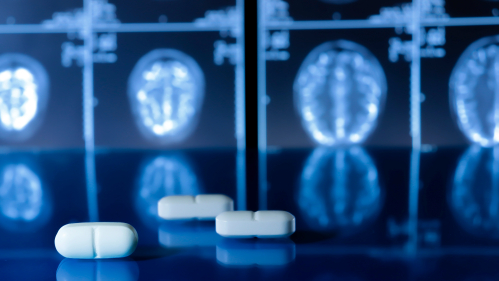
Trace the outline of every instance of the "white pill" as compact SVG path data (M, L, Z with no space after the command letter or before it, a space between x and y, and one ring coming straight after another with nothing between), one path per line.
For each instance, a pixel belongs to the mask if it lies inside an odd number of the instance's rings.
M63 256L67 258L93 259L110 258L119 258L128 256L133 253L137 245L138 237L136 230L130 225L125 223L107 222L102 222L98 223L81 223L67 224L60 228L55 238L55 246L58 252Z
M240 238L257 237L262 238L285 237L290 235L295 232L295 217L290 213L283 211L259 211L255 212L249 211L233 211L222 213L216 217L216 232L222 236L227 237Z
M189 195L179 196L167 196L158 201L158 216L167 220L182 220L191 219L210 220L214 220L220 213L233 210L233 200L225 195L217 194L212 194L208 195L198 195L194 197Z

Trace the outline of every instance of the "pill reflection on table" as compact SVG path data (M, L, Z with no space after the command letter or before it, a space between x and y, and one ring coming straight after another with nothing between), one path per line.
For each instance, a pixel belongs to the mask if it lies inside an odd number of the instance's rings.
M246 238L253 237L264 238L287 237L295 232L295 217L290 213L283 211L259 211L255 212L249 211L232 211L230 212L224 212L216 217L216 232L222 236L236 238Z
M134 260L127 258L128 259L112 260L89 260L67 259L62 260L56 272L56 281L71 281L75 280L88 281L105 281L109 280L132 281L138 280L139 276L139 269L137 264Z
M226 211L233 211L233 200L227 196L220 194L204 194L206 195L189 196L191 195L175 196L167 196L162 198L158 203L158 216L167 220L186 220L190 219L209 220L214 220L217 215Z
M159 228L159 242L161 246L168 248L177 248L200 247L213 247L223 238L215 232L215 225L213 221L170 221L164 221Z
M59 229L55 239L55 247L60 254L67 258L93 259L112 258L119 258L128 256L133 253L137 245L138 237L136 230L130 225L125 223L109 222L100 222L98 223L78 223L65 225Z
M264 240L258 239L230 239L224 238L217 245L216 250L217 262L225 266L280 266L285 265L294 260L296 254L295 245L289 238L279 239L268 239Z

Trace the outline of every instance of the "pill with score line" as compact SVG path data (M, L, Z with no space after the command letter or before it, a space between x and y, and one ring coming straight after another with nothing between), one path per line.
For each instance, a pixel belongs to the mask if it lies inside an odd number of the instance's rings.
M213 220L221 213L233 210L233 200L227 196L220 194L206 194L194 196L187 195L167 196L159 200L158 205L158 216L166 220L187 220L191 219L208 220Z
M222 213L216 217L216 232L222 236L234 238L249 238L253 237L264 238L270 238L287 237L295 232L295 217L291 214L285 211L259 211L255 212L249 211L232 211Z
M138 236L136 231L130 224L115 222L98 222L94 223L81 223L67 224L60 228L55 238L55 246L57 251L63 256L67 258L92 259L119 258L128 256L134 252L138 242Z

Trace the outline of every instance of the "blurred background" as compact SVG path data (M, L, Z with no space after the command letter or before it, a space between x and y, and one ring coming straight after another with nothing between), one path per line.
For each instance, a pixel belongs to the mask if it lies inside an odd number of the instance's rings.
M2 71L13 72L20 68L27 69L32 76L33 85L26 85L22 77L4 77L2 91L4 111L2 125L2 145L6 147L63 148L83 148L85 143L101 148L148 148L237 147L237 137L244 145L244 120L236 120L238 109L244 115L244 103L236 109L237 102L244 102L243 83L244 75L242 49L236 42L243 37L241 10L236 9L234 1L203 1L202 5L194 1L150 1L143 3L132 1L113 3L106 1L89 1L86 5L92 7L92 15L86 12L83 1L51 1L42 4L35 1L16 1L4 0L0 13L2 25L1 37ZM17 118L26 119L22 128L13 127ZM30 87L34 88L31 95L25 92ZM20 97L15 96L16 89L20 89ZM236 122L240 126L236 137ZM32 99L34 106L28 106Z
M418 21L414 21L412 5L395 1L378 1L366 3L360 1L264 1L258 16L258 46L253 37L245 43L245 27L252 36L257 26L244 25L244 2L220 1L127 1L116 3L105 1L52 1L42 4L26 0L2 0L1 25L2 111L0 140L3 147L36 148L111 148L173 149L186 148L245 147L245 124L259 121L258 132L249 130L250 138L258 134L260 148L302 148L323 145L363 144L368 146L405 147L418 143L442 146L458 146L476 142L486 146L492 146L495 124L493 96L495 92L496 17L499 13L495 1L480 1L471 5L440 0L419 0ZM245 68L245 56L252 57L260 58L258 70L251 60ZM252 103L245 105L247 88L252 101L259 96L257 109ZM245 121L246 111L250 112L251 119Z
M343 254L366 265L367 271L360 273L354 268L337 266L336 270L353 280L365 280L381 266L396 272L401 263L408 276L437 276L436 280L476 280L475 269L484 264L494 264L499 254L499 1L458 1L432 0L395 1L389 0L146 0L142 1L82 0L0 0L0 228L5 239L0 240L0 258L33 256L40 276L54 271L62 258L53 250L53 238L59 227L65 223L91 221L125 221L135 226L141 237L135 258L140 268L150 268L154 262L169 263L174 271L183 260L170 251L196 250L183 255L220 277L227 273L212 266L286 266L295 261L300 267L282 267L289 278L316 276L316 280L330 280L329 266L314 262L314 258L341 265ZM234 198L236 210L282 209L296 215L297 233L280 245L257 244L239 245L220 240L210 225L166 225L157 219L157 201L165 195L194 195L205 193L222 193ZM457 277L453 270L457 266L465 267L468 273ZM12 261L11 275L25 265ZM155 276L158 266L140 273ZM497 272L485 272L487 277L497 276ZM47 268L41 261L50 256ZM272 278L271 270L261 273Z

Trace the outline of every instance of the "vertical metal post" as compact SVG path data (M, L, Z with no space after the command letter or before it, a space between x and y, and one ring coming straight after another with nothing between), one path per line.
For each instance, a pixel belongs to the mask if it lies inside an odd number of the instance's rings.
M92 18L92 0L84 0L84 19L82 31L83 31L84 43L83 70L83 128L85 147L86 151L94 151L94 117L93 112L94 108L93 85L93 41Z
M409 195L409 209L408 228L409 240L407 246L408 252L413 254L417 251L418 243L418 210L420 181L419 177L420 165L421 133L421 73L420 42L421 38L420 29L420 18L421 9L420 0L412 0L412 42L411 57L410 98L410 124L412 140L412 148L410 164Z
M258 64L257 68L258 72L258 91L257 95L258 101L258 149L259 153L258 158L259 190L259 209L264 210L267 208L267 171L266 150L267 146L266 131L266 109L267 105L266 82L266 65L265 48L266 44L265 39L266 26L265 17L265 0L258 0L258 6L257 10L258 16L258 43L257 50Z
M236 23L239 31L236 40L237 48L235 72L235 86L236 128L237 150L236 162L237 170L236 174L237 180L237 210L246 210L246 148L245 119L245 55L244 10L244 0L236 0L236 7L239 21Z
M420 13L421 9L420 0L412 0L412 6L413 10L412 15L412 39L411 58L410 91L410 130L412 138L412 147L415 149L420 149L421 145L421 88L420 90L421 82L421 69L420 46L421 35L420 28Z
M237 48L235 72L235 89L236 97L235 95L236 117L235 115L236 123L236 132L237 146L238 150L243 150L246 148L245 135L245 59L244 52L245 54L244 23L244 0L236 0L236 7L239 21L236 24L239 31L236 40Z
M84 0L84 19L82 29L84 43L83 66L83 135L85 146L85 168L86 180L87 198L89 217L89 221L93 222L99 220L98 211L98 202L96 176L95 165L94 142L94 117L93 112L94 108L93 85L93 38L92 15L92 0Z

